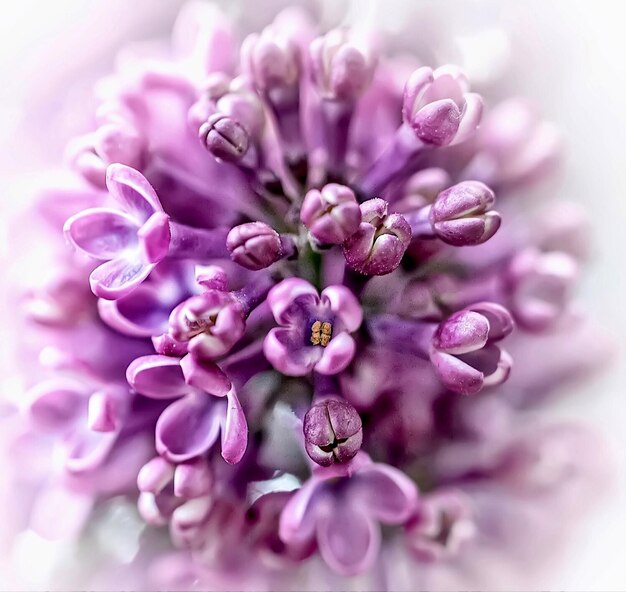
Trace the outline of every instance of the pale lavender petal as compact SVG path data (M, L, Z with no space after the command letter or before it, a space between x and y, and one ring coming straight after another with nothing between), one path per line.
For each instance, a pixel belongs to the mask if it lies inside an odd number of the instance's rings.
M353 338L347 333L341 333L331 339L327 347L325 347L321 358L315 365L315 370L322 374L330 375L337 374L342 371L349 365L353 358L356 350L356 344Z
M92 208L78 213L70 217L64 225L64 232L67 239L77 248L94 258L104 260L114 259L135 248L137 244L137 232L139 227L131 217L121 212L105 208Z
M234 464L240 461L246 451L248 436L248 428L244 412L235 391L231 390L227 395L227 409L224 424L222 428L221 451L223 457L229 464Z
M116 163L109 166L106 173L106 183L110 194L130 216L134 218L139 225L143 224L155 212L163 210L155 191L145 177L139 171L122 164Z
M128 295L139 285L146 279L154 267L153 263L148 265L136 259L124 259L120 258L105 262L94 270L91 274L89 279L91 288L94 294L101 298L112 300Z
M359 328L363 320L363 312L360 304L358 300L350 290L344 286L330 286L322 291L321 295L321 299L324 304L327 301L331 309L340 319L346 331L353 332Z

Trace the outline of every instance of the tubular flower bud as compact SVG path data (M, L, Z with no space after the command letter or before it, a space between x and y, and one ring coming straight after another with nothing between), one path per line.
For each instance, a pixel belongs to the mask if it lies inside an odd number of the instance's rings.
M483 104L480 95L468 92L469 84L464 74L455 66L443 66L434 70L427 67L420 68L413 72L406 84L404 91L402 114L405 123L411 127L418 138L424 143L442 146L460 143L473 134L480 122Z
M411 240L411 227L401 214L388 214L388 202L379 198L375 198L362 203L360 207L362 220L357 231L347 239L343 246L344 254L349 267L360 273L368 275L384 275L393 271L399 264Z
M214 113L200 128L198 134L203 143L211 154L216 158L230 162L239 160L246 154L250 142L249 137L244 127L231 117L225 115L220 113Z
M227 246L231 254L232 260L245 268L256 271L266 268L282 258L291 257L295 251L295 243L291 237L280 235L267 224L260 222L253 222L234 227L227 236Z
M493 303L478 303L454 314L439 325L432 339L430 358L437 376L448 389L459 394L475 394L487 386L497 385L505 381L510 372L512 363L509 355L494 344L507 336L513 330L513 321L509 312L501 306Z
M429 219L436 236L445 242L454 246L467 246L480 244L491 238L496 232L500 226L501 218L497 212L491 210L495 202L495 195L487 186L482 183L474 181L466 181L453 186L438 195L429 212Z
M307 193L303 202L300 214L301 221L309 230L310 235L319 245L341 244L358 230L361 219L361 211L353 191L347 187L333 183L327 185L320 190L314 189Z
M331 399L318 403L310 408L304 419L303 428L305 439L305 447L308 455L313 461L322 466L329 466L336 462L342 463L346 462L355 456L361 447L363 434L361 420L357 412L352 405L344 401Z

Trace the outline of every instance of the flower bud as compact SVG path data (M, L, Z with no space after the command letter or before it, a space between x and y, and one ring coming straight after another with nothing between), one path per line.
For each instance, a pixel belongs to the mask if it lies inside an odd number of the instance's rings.
M509 305L519 324L530 330L543 330L556 321L566 309L573 284L578 274L578 264L569 254L558 252L542 253L535 249L526 249L513 258L507 269L506 280L506 289L509 295Z
M233 261L246 268L254 271L266 268L281 258L282 252L282 245L280 235L267 224L260 222L251 222L234 227L228 234L226 243Z
M384 199L375 198L362 203L360 207L362 220L357 231L345 241L343 248L347 263L354 270L365 275L384 275L393 271L399 264L411 240L411 227L401 214L388 214L388 204Z
M316 39L311 43L309 57L312 77L323 97L327 99L355 101L364 93L372 80L376 62L368 48L360 46L355 40L351 39L348 31L341 29L333 29L324 36Z
M468 92L470 86L465 76L458 68L451 66L442 66L434 71L427 67L418 68L409 78L405 86L402 111L404 122L412 128L420 140L425 143L440 146L458 143L466 139L476 130L482 115L482 98L478 95Z
M351 189L345 186L333 183L327 185L320 190L314 189L308 192L305 196L300 214L301 220L309 230L311 237L321 245L340 244L357 231L361 220L361 212L354 193Z
M446 243L456 246L467 246L481 244L493 236L500 226L501 220L499 213L490 210L495 202L495 196L492 190L482 183L475 181L465 181L451 187L440 193L433 204L429 214L429 220L436 235Z
M227 161L232 162L240 160L246 153L249 147L249 136L243 126L231 117L218 113L214 113L200 128L199 133L199 137L203 142L209 152L215 157Z
M353 406L344 401L330 399L313 405L305 416L303 426L306 452L313 461L322 466L329 466L337 462L342 463L346 462L353 458L361 448L362 440L362 423L359 415Z
M441 381L449 390L461 394L475 394L485 386L490 386L502 383L508 378L512 363L508 354L493 344L508 335L513 330L513 321L509 312L500 305L485 302L475 304L468 308L455 313L439 325L433 336L430 356L435 372Z

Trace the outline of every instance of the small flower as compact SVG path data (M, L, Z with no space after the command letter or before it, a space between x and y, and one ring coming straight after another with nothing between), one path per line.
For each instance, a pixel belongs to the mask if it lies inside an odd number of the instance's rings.
M376 198L363 202L360 206L362 220L357 231L347 239L343 246L344 253L348 265L357 272L368 275L384 275L393 271L399 264L411 240L411 227L401 214L388 214L388 204L384 199Z
M494 344L512 332L513 321L509 312L501 306L493 303L477 303L452 315L438 326L433 337L430 358L437 376L448 389L459 394L473 394L485 387L499 384L506 380L511 369L512 362L508 354Z
M443 489L422 497L416 517L412 519L407 527L406 538L409 549L422 561L435 561L453 557L460 551L462 547L474 538L476 534L476 527L472 520L472 513L470 507L470 500L460 491Z
M409 518L417 504L417 491L413 482L401 471L385 464L373 463L366 454L361 452L350 463L317 469L305 484L295 492L281 514L278 534L286 544L301 543L315 538L322 557L329 567L343 575L353 575L367 570L375 562L381 543L378 522L385 524L402 524Z
M207 149L214 157L228 162L240 160L247 153L250 142L248 134L242 125L232 118L221 113L215 113L209 117L207 121L200 126L198 134L204 145Z
M172 312L169 319L169 335L175 340L181 342L188 342L188 351L197 358L212 359L222 356L229 351L239 340L245 332L245 320L246 316L241 305L230 292L211 289L203 293L192 297L177 306Z
M175 399L161 414L157 422L155 435L157 452L172 463L185 462L206 452L213 446L221 431L221 452L224 459L231 465L240 461L247 447L247 422L235 391L228 377L217 365L207 361L199 362L188 355L181 359L159 355L151 355L136 358L127 369L127 381L135 391L151 399L162 400Z
M325 186L320 190L314 189L309 191L304 198L300 214L301 221L309 230L310 235L317 244L324 245L341 244L358 230L361 219L361 211L353 191L348 187L333 183Z
M107 170L106 182L111 196L121 207L122 211L109 208L91 208L74 215L65 222L64 231L69 241L76 247L94 258L106 261L92 272L90 279L91 288L97 296L108 299L114 299L128 294L147 277L159 261L165 257L168 251L170 240L169 218L164 212L157 195L144 177L138 172L124 165L112 164Z
M308 455L313 461L322 466L329 466L335 462L342 463L346 462L353 458L361 448L363 433L361 420L357 412L352 405L344 401L334 399L330 399L313 405L304 417L303 428L305 439L305 447Z
M346 368L354 356L356 345L349 333L356 331L362 323L363 314L360 306L354 295L344 286L331 286L324 289L320 296L314 287L306 281L296 278L285 279L270 291L267 300L275 320L281 326L271 330L264 340L264 352L267 358L278 371L290 376L303 376L314 370L322 374L336 374Z
M482 99L478 94L468 92L469 86L466 76L457 68L449 65L432 70L428 67L422 67L413 72L405 86L402 112L405 123L409 125L422 142L439 146L459 143L465 140L476 130L482 115Z

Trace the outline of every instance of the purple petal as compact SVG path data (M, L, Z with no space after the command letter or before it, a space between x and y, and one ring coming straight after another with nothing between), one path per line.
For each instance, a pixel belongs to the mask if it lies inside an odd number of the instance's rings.
M157 456L145 464L140 470L137 477L137 485L140 492L149 492L153 494L158 494L173 480L176 467L165 459Z
M290 316L287 314L296 298L310 300L312 305L317 304L318 298L318 291L308 282L298 278L289 278L284 280L270 290L267 300L275 320L278 324L283 325L289 324Z
M233 465L240 461L246 451L248 435L248 428L245 415L235 392L232 389L227 395L227 408L224 426L222 427L221 449L221 453L225 461Z
M465 106L462 115L460 124L456 135L451 145L455 145L468 139L476 130L482 118L483 108L483 100L481 96L475 93L467 93L464 95L465 101Z
M272 329L265 338L263 344L263 351L268 361L280 372L289 376L304 376L311 371L322 355L321 348L305 346L299 339L300 335L295 335L293 330L280 327Z
M332 338L327 347L324 348L322 356L315 366L316 371L322 374L330 375L337 374L342 371L349 365L353 358L356 350L356 345L354 340L351 336L344 332Z
M362 501L368 512L382 522L390 524L400 524L406 521L414 511L417 505L418 493L414 482L401 471L393 467L377 463L361 468L354 477L350 485L354 498Z
M320 499L320 488L324 485L317 479L313 477L303 484L303 486L294 493L285 506L280 516L279 525L279 537L286 543L294 543L306 541L314 536L315 532L315 508Z
M157 336L167 331L170 307L165 304L157 287L145 284L141 284L132 293L116 300L98 299L98 311L103 321L117 331L126 335L137 337L146 337Z
M98 297L110 300L114 300L120 298L129 294L146 279L154 267L152 264L147 265L137 260L120 258L112 260L102 264L93 271L90 276L90 283L93 293Z
M62 443L65 459L64 467L71 472L77 472L90 471L100 466L104 461L113 447L118 436L118 432L97 432L89 430L85 424L84 429L78 429L67 436Z
M474 394L478 392L482 389L484 378L484 374L474 368L460 359L450 354L438 352L433 352L430 356L431 362L438 377L445 387L454 392L461 394Z
M155 212L141 227L137 234L139 242L139 248L143 259L148 263L157 263L164 259L168 253L171 239L170 220L168 215L163 212Z
M225 411L225 406L220 404L212 397L204 393L192 393L174 402L165 409L157 421L155 432L157 452L171 461L176 463L185 461L205 453L216 442Z
M133 219L122 212L105 208L91 208L78 213L70 217L64 225L64 232L67 239L77 248L94 258L104 260L114 259L136 246L138 226Z
M204 391L209 394L221 397L228 394L232 385L227 375L214 363L206 360L200 361L190 355L186 355L180 362L180 366L187 384Z
M138 358L131 363L126 372L127 381L134 390L143 395L155 399L168 399L180 397L190 392L190 387L187 385L179 359L161 355L149 355Z
M89 392L85 386L75 381L64 379L50 379L35 386L27 392L29 418L35 423L38 429L57 431L71 427L78 417L85 413L87 409L87 399Z
M350 576L362 573L372 566L377 557L380 547L380 534L379 527L370 516L359 507L347 500L334 507L332 511L319 516L317 522L317 537L320 553L330 568L343 575Z
M123 164L116 163L109 166L106 173L106 184L111 195L129 215L133 217L139 224L143 224L155 212L163 210L155 191L145 177L136 170Z

